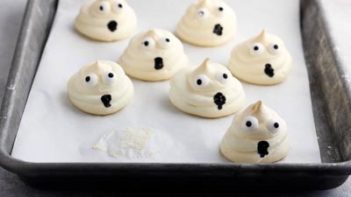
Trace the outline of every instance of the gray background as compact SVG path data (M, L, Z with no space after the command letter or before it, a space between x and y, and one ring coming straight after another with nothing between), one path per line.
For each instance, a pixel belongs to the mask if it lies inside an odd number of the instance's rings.
M2 100L3 91L5 86L13 55L25 8L26 0L1 0L0 11L0 100ZM83 191L67 190L47 190L39 189L28 186L24 183L15 175L1 168L0 169L0 196L63 196L99 196L103 194L109 195L113 195L114 191L100 191L96 189L91 189ZM333 190L310 192L296 192L286 196L351 196L351 178L345 184L340 187ZM344 3L348 0L324 0L324 2L333 1L333 9L340 4L340 12L345 13L333 15L333 21L348 21L351 17L351 13L346 11L351 9L351 3ZM339 37L344 39L347 35L351 35L351 28L346 28L341 31L334 31L332 37L333 35L337 41ZM119 191L118 194L122 195L130 194L134 195L143 194L146 192L134 190L132 191ZM271 193L253 192L251 196L280 196L279 193ZM170 194L177 195L172 192L166 192L162 193L159 191L148 191L145 193L151 193L157 196L169 196ZM209 192L196 194L192 193L186 196L210 196ZM351 43L343 42L338 42L338 43L344 45L339 47L344 49L351 46ZM233 195L233 193L229 194L223 194L223 196L229 195ZM347 51L343 53L351 53Z

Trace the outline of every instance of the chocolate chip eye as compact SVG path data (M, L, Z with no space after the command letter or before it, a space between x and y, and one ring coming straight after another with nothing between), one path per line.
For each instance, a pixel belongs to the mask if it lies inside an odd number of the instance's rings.
M224 73L220 72L222 73L218 73L217 78L217 80L223 84L224 84L228 81L229 75L226 73Z
M273 132L271 133L276 133L280 130L281 126L282 126L280 122L275 120L271 120L267 122L267 127L268 131Z
M107 2L102 2L99 6L99 8L100 12L104 12L105 13L109 11L110 9L110 4Z
M277 44L271 44L269 49L272 54L276 54L280 53L281 47Z
M96 75L94 74L88 74L90 75L86 75L84 78L85 85L86 84L90 86L94 86L97 82L97 78L98 79Z
M150 37L149 38L145 38L143 42L142 43L143 47L148 48L150 48L154 46L155 45L155 41Z
M246 121L245 126L246 124L246 127L250 128L252 126L252 122L250 121Z
M157 41L159 45L162 49L165 49L170 47L170 43L171 41L169 37L165 37L161 39L160 39Z
M243 129L248 130L257 129L259 125L259 123L257 119L258 118L256 118L252 116L246 116L248 117L244 118L242 126Z
M109 72L109 74L108 72L105 78L106 83L110 85L115 81L115 74L113 72Z
M224 10L224 8L222 7L220 7L217 9L221 12L225 11Z
M199 87L203 87L207 86L209 82L209 78L205 75L200 75L196 77L194 82L195 84L195 86Z
M86 82L90 82L91 78L90 76L86 76L85 80Z
M116 0L114 4L113 3L114 7L114 10L118 12L120 10L124 7L122 3L121 4L119 0Z
M255 45L254 43L250 49L250 54L254 55L258 55L264 52L264 46L260 43L255 43Z

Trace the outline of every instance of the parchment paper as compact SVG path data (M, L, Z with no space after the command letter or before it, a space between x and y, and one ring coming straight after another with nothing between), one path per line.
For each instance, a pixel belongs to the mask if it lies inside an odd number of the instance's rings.
M227 162L219 154L218 147L222 137L231 123L233 116L214 120L202 119L184 114L173 107L168 99L168 82L149 83L133 80L136 92L134 99L122 112L106 117L98 117L82 113L71 105L67 98L66 91L67 80L84 65L97 59L117 60L127 45L129 40L113 43L101 43L92 41L82 37L73 30L74 17L78 14L79 8L85 1L81 0L60 0L56 18L33 85L16 139L12 154L16 158L33 162L171 162L194 163L220 163ZM257 34L264 28L282 38L294 58L294 67L287 81L280 85L269 87L265 87L243 84L247 95L247 104L261 100L274 109L287 121L289 128L289 133L292 143L291 150L287 158L281 162L298 163L320 162L320 156L312 113L308 78L304 59L299 26L299 0L245 0L228 0L227 2L236 10L238 21L238 33L235 40L223 46L215 48L201 48L184 44L187 53L193 65L198 65L204 58L209 57L214 61L224 64L228 62L231 49L238 43ZM91 148L101 136L115 129L124 129L128 127L139 127L152 129L166 136L164 142L159 142L158 147L168 153L156 159L144 160L133 159L126 160L109 157L106 153L97 151ZM177 23L187 7L193 1L185 0L128 0L129 4L134 8L138 16L139 22L138 31L142 31L152 28L163 28L174 32Z

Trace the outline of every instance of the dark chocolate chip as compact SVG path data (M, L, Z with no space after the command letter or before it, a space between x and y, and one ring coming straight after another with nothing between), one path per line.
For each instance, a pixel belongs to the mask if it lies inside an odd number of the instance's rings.
M276 127L276 129L279 128L279 123L275 122L273 125L275 129Z
M219 92L218 93L214 95L214 102L217 106L218 110L222 110L223 106L226 102L226 97L222 94L224 93Z
M90 82L91 78L90 76L86 76L85 80L86 82Z
M160 70L164 67L163 58L159 57L156 57L154 60L154 67L156 70Z
M257 149L257 153L261 156L259 157L263 158L267 155L269 154L268 149L270 145L269 144L267 141L260 141L259 143L258 141Z
M225 72L223 75L224 80L225 79L229 78L228 77L228 76Z
M251 121L247 121L246 124L247 127L251 127L252 126L252 122Z
M112 97L109 93L108 95L103 95L101 98L101 100L104 106L107 108L111 107L111 103Z
M222 28L221 24L216 24L214 27L213 32L215 35L222 36L223 32L223 26Z
M198 86L202 85L202 81L203 80L199 79L196 81L197 85L200 85Z
M114 74L112 73L108 73L108 77L111 78L115 77L114 76Z
M117 30L117 26L118 26L117 22L113 20L114 21L110 21L107 25L108 29L112 32L116 31Z
M274 69L273 69L271 64L266 64L265 66L264 73L269 77L273 78L274 76Z

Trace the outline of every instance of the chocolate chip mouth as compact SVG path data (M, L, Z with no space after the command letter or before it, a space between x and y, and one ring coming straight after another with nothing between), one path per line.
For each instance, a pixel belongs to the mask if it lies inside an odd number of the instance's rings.
M226 97L222 94L224 93L219 92L218 93L214 95L214 102L217 106L218 110L222 110L223 106L226 102Z
M274 70L271 64L269 64L269 63L265 65L264 73L268 76L268 77L273 78L275 74L274 71Z
M112 96L109 94L105 95L104 94L101 98L101 101L106 108L112 107L111 106L111 104Z
M108 29L112 32L116 31L117 29L118 23L115 21L114 20L110 21L107 25Z
M214 26L213 33L219 36L222 36L223 34L223 26L221 24L217 24Z
M156 57L154 60L154 67L156 70L160 70L164 67L163 58L159 57Z
M259 141L257 147L257 153L261 156L259 157L263 158L267 155L269 154L268 149L270 145L269 144L267 141Z

